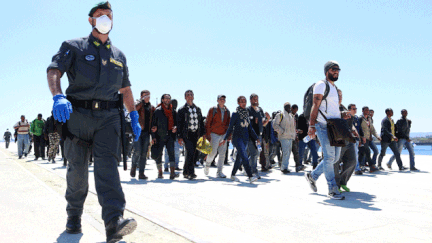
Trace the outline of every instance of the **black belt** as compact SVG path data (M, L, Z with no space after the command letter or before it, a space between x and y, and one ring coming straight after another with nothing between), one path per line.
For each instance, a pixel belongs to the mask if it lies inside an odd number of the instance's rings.
M115 108L119 108L119 102L117 101L111 101L91 100L76 100L69 97L66 98L71 102L71 103L73 107L80 107L85 109L98 110L104 110Z

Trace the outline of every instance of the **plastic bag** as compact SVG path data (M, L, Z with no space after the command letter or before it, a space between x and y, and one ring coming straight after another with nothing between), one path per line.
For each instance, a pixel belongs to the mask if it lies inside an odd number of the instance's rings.
M198 140L197 144L197 148L196 149L201 152L205 154L210 154L212 150L212 147L209 141L207 140L202 137Z

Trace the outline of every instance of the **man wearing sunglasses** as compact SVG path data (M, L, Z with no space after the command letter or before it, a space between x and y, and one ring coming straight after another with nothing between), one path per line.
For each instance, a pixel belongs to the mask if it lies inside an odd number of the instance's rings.
M341 113L339 109L339 98L337 89L334 83L338 80L340 71L339 64L335 61L328 61L324 66L324 72L326 76L326 79L317 82L314 87L313 94L313 103L310 116L310 122L308 134L313 139L317 134L322 146L323 154L323 161L311 172L305 173L305 177L313 191L317 193L316 181L323 172L326 178L329 190L328 197L332 199L342 200L346 198L339 192L335 178L334 165L339 159L341 148L332 146L331 147L327 132L327 122L323 115L328 119L333 118L341 118L341 115L350 117L350 114L346 112ZM323 101L323 98L327 85L329 86L329 92L327 97Z

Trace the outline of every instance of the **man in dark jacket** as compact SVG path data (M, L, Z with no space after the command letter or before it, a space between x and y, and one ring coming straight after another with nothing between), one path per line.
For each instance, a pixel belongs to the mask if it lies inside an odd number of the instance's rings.
M162 154L165 145L168 152L170 164L170 172L171 170L170 179L172 180L178 176L175 172L175 163L174 144L176 136L177 128L177 113L173 108L171 102L171 96L168 94L164 94L161 98L162 103L156 108L152 121L152 142L153 146L152 151L152 156L156 161L158 172L158 178L163 179L162 160Z
M10 131L9 130L8 128L4 134L3 138L5 139L6 146L6 150L9 146L10 140L12 135Z
M270 119L270 117L268 113L265 114L263 110L259 105L259 98L257 94L253 93L250 96L251 106L247 107L251 121L252 127L259 138L260 141L261 139L264 126L266 126ZM249 156L249 161L252 173L259 179L261 178L259 175L257 168L257 161L259 153L255 140L249 139L249 143L247 148Z
M385 156L387 148L390 147L393 152L397 162L400 171L408 169L403 166L400 156L400 154L397 148L397 143L398 139L395 135L395 125L393 119L391 118L393 115L393 110L390 108L385 109L386 117L382 120L381 125L381 152L378 159L378 166L381 167L382 161L384 156Z
M398 139L398 151L401 152L404 146L406 147L409 152L410 160L410 170L413 171L418 171L418 170L415 166L415 156L414 149L409 136L410 132L411 124L411 120L407 119L407 117L408 113L406 109L401 110L402 118L398 120L396 124L396 136ZM391 166L394 160L395 160L395 156L393 155L387 164L388 168L391 169Z
M187 152L184 165L183 173L184 177L191 180L197 177L194 171L194 159L196 151L197 142L199 138L205 134L205 128L202 113L200 108L193 103L194 98L194 94L192 90L187 90L185 93L186 104L179 109L178 114L178 141L180 145L184 144Z
M142 131L138 141L134 142L134 153L132 159L132 165L130 173L131 177L135 177L138 164L139 164L139 179L147 179L144 173L147 158L147 154L150 142L150 131L151 127L152 119L155 109L150 102L150 91L144 89L141 93L141 97L139 101L135 106L138 112L139 116L139 123L141 127Z

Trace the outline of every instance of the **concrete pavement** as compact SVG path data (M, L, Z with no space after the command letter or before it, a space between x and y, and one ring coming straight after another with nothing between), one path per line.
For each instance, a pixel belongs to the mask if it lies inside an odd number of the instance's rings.
M241 182L232 182L228 179L215 179L216 168L211 168L209 177L205 176L201 167L196 170L197 180L191 181L181 178L174 181L169 180L169 174L165 173L165 179L157 179L156 165L153 160L149 161L145 172L149 179L145 181L130 178L129 172L119 167L121 179L127 202L127 213L139 219L137 232L124 238L131 242L310 242L432 242L432 190L430 186L432 165L430 156L416 156L416 166L422 171L418 172L400 172L395 170L357 176L353 175L348 185L353 192L345 193L346 201L331 201L326 197L327 187L324 175L317 181L318 193L312 193L302 173L283 175L277 170L262 175L263 179L253 184L246 183L246 176L239 176ZM51 243L63 233L65 221L65 204L64 195L66 168L62 166L62 161L53 164L42 161L21 160L17 160L16 147L12 146L7 152L1 142L0 165L1 173L8 174L11 164L18 163L13 173L23 168L40 179L41 183L26 181L30 176L17 177L9 175L0 181L11 189L3 192L0 200L0 207L8 211L8 216L19 215L21 205L13 206L17 199L13 198L4 201L3 195L12 195L15 190L22 190L22 196L44 194L39 199L41 205L34 211L44 211L46 217L42 220L35 216L35 224L29 224L37 230L44 229L41 225L47 220L53 218L60 226L46 235ZM105 240L100 215L100 207L94 194L89 195L84 208L89 220L83 223L83 234L80 242L92 242ZM6 231L2 232L7 239L16 239L27 231L22 232ZM95 192L93 174L90 172L90 190ZM37 188L18 188L18 184L31 184ZM232 165L224 167L224 173L229 176ZM58 201L48 207L45 198L53 202L55 197ZM408 156L402 155L403 164L408 165ZM57 194L48 191L43 184L54 190ZM53 186L50 181L62 186ZM149 233L153 238L144 238ZM384 161L388 160L390 156L385 156ZM10 226L5 223L6 230Z

